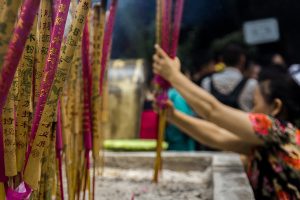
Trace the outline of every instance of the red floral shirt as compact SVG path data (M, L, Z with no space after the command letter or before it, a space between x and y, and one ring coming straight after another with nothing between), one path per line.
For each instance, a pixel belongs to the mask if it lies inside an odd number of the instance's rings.
M291 124L289 123L282 123L275 119L263 114L250 114L249 116L255 132L264 142L264 146L255 148L250 158L250 162L248 172L248 176L257 200L262 200L266 199L271 200L300 200L300 131Z

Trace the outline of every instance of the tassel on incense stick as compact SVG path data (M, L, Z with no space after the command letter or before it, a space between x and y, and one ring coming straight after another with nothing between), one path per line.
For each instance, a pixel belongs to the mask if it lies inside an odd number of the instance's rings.
M48 98L47 103L42 114L39 126L38 125L37 133L34 139L33 143L32 148L29 148L29 157L27 165L25 169L24 176L24 181L28 184L35 190L39 184L37 182L38 178L33 172L37 171L41 158L40 154L36 154L33 152L43 152L44 147L39 145L44 142L48 143L48 138L44 136L48 134L45 132L45 128L49 123L49 119L53 118L56 110L57 102L68 74L69 70L76 47L84 26L85 19L87 15L90 2L89 0L79 2L73 26L72 25L67 38L67 42L62 49L61 60L58 67L52 87L52 89Z

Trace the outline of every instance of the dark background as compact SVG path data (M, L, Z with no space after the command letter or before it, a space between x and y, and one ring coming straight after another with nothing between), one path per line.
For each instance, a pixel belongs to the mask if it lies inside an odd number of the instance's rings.
M280 33L280 41L271 43L253 46L248 46L257 56L262 57L268 54L277 52L283 54L286 59L288 64L296 63L300 63L300 58L299 54L300 50L300 0L185 0L185 5L181 30L180 44L178 54L183 63L183 67L192 71L198 70L194 60L200 59L203 54L210 49L216 50L220 48L228 41L236 41L243 43L242 25L245 21L273 17L277 19L279 23ZM112 58L145 58L150 66L153 50L153 46L155 42L155 0L119 0L119 2L113 41Z

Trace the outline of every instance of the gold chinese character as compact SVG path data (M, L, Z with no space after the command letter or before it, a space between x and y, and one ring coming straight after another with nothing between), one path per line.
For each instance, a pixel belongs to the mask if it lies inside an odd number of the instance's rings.
M23 28L24 21L21 19L20 18L17 24L18 29L19 28Z
M52 56L56 54L57 50L58 49L52 48L51 48L49 52L50 56Z
M62 18L61 17L57 17L55 21L55 25L61 25L62 21Z
M60 43L60 38L58 37L54 37L53 40L54 45L56 43Z
M47 81L48 73L49 72L45 72L44 76L43 77L43 82L46 82Z
M65 12L66 6L64 4L60 4L59 7L59 12Z
M12 39L12 43L16 43L18 41L19 37L19 35L17 34L15 35L14 35Z

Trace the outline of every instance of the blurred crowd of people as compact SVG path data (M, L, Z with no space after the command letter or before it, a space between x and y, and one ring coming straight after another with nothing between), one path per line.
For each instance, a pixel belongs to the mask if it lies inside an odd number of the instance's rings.
M246 50L239 44L232 43L227 45L217 56L212 53L208 52L203 55L198 56L202 58L196 73L192 74L187 71L183 72L186 76L197 85L207 91L215 97L221 102L231 107L239 109L244 111L249 112L253 109L254 91L257 86L260 75L267 71L271 73L281 73L289 70L284 57L278 53L273 53L265 56L263 60L259 61L250 59L247 55ZM169 150L176 151L212 150L213 149L197 142L172 124L168 124L166 131L166 140L169 144ZM173 103L174 107L178 110L195 117L195 114L185 100L176 89L172 88L169 92L169 98Z

